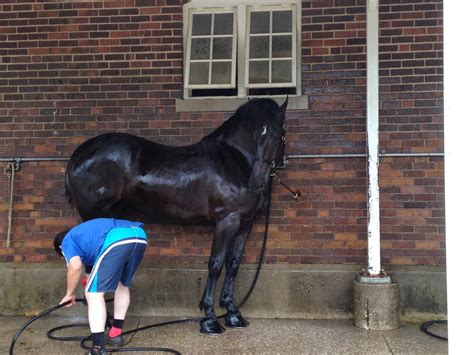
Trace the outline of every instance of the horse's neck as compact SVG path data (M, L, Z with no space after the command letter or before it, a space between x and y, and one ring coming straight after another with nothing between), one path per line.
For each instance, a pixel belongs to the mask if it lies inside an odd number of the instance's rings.
M235 155L239 155L241 159L245 160L250 167L252 165L255 157L255 144L253 136L244 128L238 126L231 130L222 131L217 134L211 134L203 139L200 143L204 145L204 147L208 147L213 150L221 150L226 149L234 152Z

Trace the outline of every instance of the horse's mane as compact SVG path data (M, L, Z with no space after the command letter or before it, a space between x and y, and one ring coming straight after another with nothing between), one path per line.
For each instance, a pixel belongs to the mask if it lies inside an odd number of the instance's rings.
M251 132L263 126L269 122L269 119L273 118L278 112L279 107L273 100L265 98L255 98L240 106L233 115L220 126L212 132L202 139L205 140L209 140L225 134L227 132L232 132L238 129L240 125L244 125Z

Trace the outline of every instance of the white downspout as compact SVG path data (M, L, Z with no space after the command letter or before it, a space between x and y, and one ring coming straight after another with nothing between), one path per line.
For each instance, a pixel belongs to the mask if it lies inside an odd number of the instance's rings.
M369 276L378 276L381 272L380 243L380 230L379 207L380 203L379 190L379 177L378 173L379 163L378 151L379 145L379 64L378 37L379 37L378 10L379 0L368 0L367 13L367 94L367 128L368 172L368 270Z
M19 168L19 164L16 160L15 162L9 162L6 169L7 173L8 183L8 212L7 227L6 248L10 248L11 244L11 235L13 215L13 205L14 193L15 173Z

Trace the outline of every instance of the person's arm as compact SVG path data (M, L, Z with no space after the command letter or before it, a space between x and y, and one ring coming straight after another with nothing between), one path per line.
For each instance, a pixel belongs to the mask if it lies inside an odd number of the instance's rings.
M82 272L82 262L80 256L75 256L70 259L68 266L67 277L67 289L66 294L61 301L60 304L67 302L67 301L71 301L71 303L65 307L71 306L75 304L75 297L74 292L81 278Z

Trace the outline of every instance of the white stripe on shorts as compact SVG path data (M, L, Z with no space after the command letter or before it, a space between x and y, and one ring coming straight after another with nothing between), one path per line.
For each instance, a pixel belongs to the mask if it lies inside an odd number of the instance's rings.
M101 262L105 256L109 253L109 251L113 249L113 247L132 243L139 243L147 245L147 241L143 239L129 239L121 241L111 244L106 250L98 259L95 263L90 276L89 275L88 281L85 288L85 290L87 293L94 278L96 275Z

